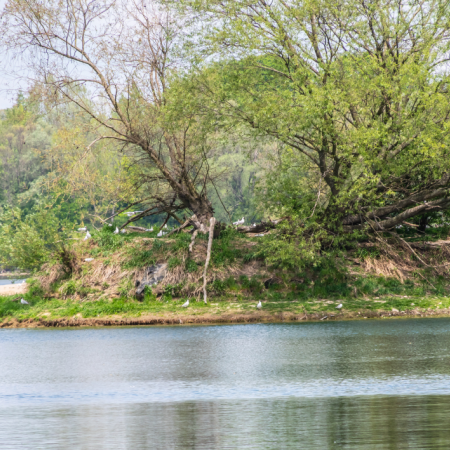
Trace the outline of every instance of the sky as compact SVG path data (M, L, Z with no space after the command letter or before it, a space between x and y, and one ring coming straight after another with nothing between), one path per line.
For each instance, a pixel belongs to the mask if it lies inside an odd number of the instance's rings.
M0 109L5 109L11 107L14 103L20 90L25 90L26 87L24 81L15 79L14 78L1 71L0 72ZM3 66L4 62L2 58L0 61L0 65ZM0 54L1 59L3 55Z
M0 109L10 108L14 103L20 90L26 90L26 83L10 74L15 70L13 61L9 58L0 50ZM6 0L0 0L0 12L6 4Z
M7 75L8 65L8 58L4 54L0 52L0 109L8 108L12 106L17 95L17 90L20 86L13 78ZM0 11L2 10L7 0L0 0ZM14 88L16 90L14 93Z

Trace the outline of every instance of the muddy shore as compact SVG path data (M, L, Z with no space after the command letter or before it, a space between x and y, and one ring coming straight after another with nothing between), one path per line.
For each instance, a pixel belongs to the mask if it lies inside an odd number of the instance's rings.
M199 325L261 323L330 321L400 318L450 317L450 309L423 310L415 309L406 311L375 311L367 310L333 313L328 314L324 312L307 314L283 313L267 313L263 312L247 313L229 313L217 315L206 314L202 315L152 315L136 317L111 317L95 318L65 317L54 319L41 318L20 320L16 319L10 319L0 323L0 328L34 328L57 327L93 327L126 326L175 325Z

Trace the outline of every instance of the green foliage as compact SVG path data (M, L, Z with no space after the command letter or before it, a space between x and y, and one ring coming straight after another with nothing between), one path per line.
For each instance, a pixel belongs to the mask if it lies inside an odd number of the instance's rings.
M212 264L216 266L224 266L233 263L244 255L244 251L238 243L238 240L244 238L233 228L228 226L220 235L218 239L214 239L213 242L211 257Z
M176 252L189 249L188 248L191 240L191 235L186 233L179 233L175 235L174 234L175 241L171 246L171 251Z
M35 269L39 268L43 263L53 259L57 259L60 252L63 247L62 244L67 242L67 233L66 228L56 216L52 209L42 206L33 208L31 213L25 216L18 208L11 209L7 208L0 215L0 264L9 267L16 267L24 270Z
M125 278L121 280L118 291L120 296L126 297L129 293L133 287L133 282L131 278Z
M361 259L363 260L369 258L376 258L380 256L380 251L375 247L373 248L358 248L356 252L356 256Z
M239 282L243 288L249 291L254 294L258 294L261 293L264 288L264 287L260 281L257 277L251 277L250 280L247 276L243 275L242 274L239 278Z
M139 250L133 249L133 251L129 258L123 265L123 269L128 269L144 267L150 266L156 264L156 258L153 250Z
M182 261L177 257L170 257L168 260L167 265L168 263L168 269L171 270L180 265L181 265Z
M120 234L114 234L115 227L110 227L106 225L97 232L93 233L92 237L96 243L99 247L105 250L109 250L113 251L118 249L122 245L124 237Z
M186 259L185 266L185 271L189 273L191 273L196 272L198 268L197 264L193 260L189 258L190 259Z

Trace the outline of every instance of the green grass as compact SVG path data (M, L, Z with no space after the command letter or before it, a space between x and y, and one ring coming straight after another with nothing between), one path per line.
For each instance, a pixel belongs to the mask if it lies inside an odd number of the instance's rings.
M13 297L0 297L0 321L8 321L14 319L21 321L42 318L49 320L78 316L84 318L110 317L116 315L127 318L138 317L145 315L162 315L168 314L185 315L201 315L207 313L214 315L220 315L226 313L242 313L254 311L256 303L260 298L263 302L263 311L272 313L289 312L297 313L336 312L335 308L338 303L343 302L342 312L369 310L373 311L380 310L390 311L394 308L400 311L415 309L438 309L450 307L450 296L430 296L426 297L416 296L388 296L376 298L360 298L335 300L291 299L290 296L270 289L265 295L245 296L239 293L236 297L226 296L210 297L208 305L191 299L191 306L186 309L180 308L186 299L180 298L172 300L170 293L165 294L162 298L158 299L148 294L143 302L124 298L109 300L87 301L82 302L74 300L45 299L27 294L23 297L31 304L23 305L18 301L12 301Z
M207 313L214 315L255 311L255 305L260 299L263 303L263 310L271 313L290 312L296 313L335 312L337 303L344 303L343 312L370 310L399 310L448 308L450 304L450 285L444 277L437 277L424 270L402 283L395 279L366 274L353 265L350 273L348 261L337 253L323 257L315 265L302 270L288 272L273 266L270 270L262 269L265 274L250 276L228 276L224 281L217 278L208 286L209 300L208 305L192 300L189 309L180 308L187 298L181 298L183 284L165 286L164 295L157 300L151 292L146 292L144 302L125 297L133 287L131 279L124 280L119 290L120 299L80 301L69 298L75 296L84 297L89 294L94 299L100 297L102 290L85 287L80 279L63 279L57 286L67 299L43 299L43 292L36 283L30 280L30 292L24 296L31 305L24 305L12 301L13 297L0 297L0 322L14 318L20 320L41 318L53 319L77 317L89 318L117 316L126 317L138 317L142 315L200 315ZM120 260L113 255L119 251L123 269L147 267L158 262L167 261L170 270L183 264L185 272L195 272L202 269L204 261L188 259L187 252L191 236L184 233L173 235L166 239L156 239L143 245L141 238L155 238L158 231L143 233L113 234L114 227L106 227L92 237L98 246L88 250L93 257L98 256L115 261ZM210 267L219 269L218 273L225 273L230 265L237 267L253 260L261 259L260 250L264 243L261 239L247 237L230 228L214 241ZM356 256L362 258L379 256L374 249L360 249ZM264 281L271 276L278 276L281 280L280 284L265 288ZM197 244L205 244L208 235L199 235ZM90 265L85 265L82 270L89 270ZM299 278L304 279L303 283L298 283ZM140 240L133 244L134 239Z

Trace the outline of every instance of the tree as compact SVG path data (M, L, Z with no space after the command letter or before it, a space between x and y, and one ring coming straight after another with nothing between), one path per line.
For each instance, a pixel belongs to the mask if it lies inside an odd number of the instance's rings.
M140 180L146 195L135 203L147 204L144 213L134 216L133 221L147 215L165 213L175 218L178 211L189 210L194 214L192 222L199 231L206 232L214 212L207 195L207 187L212 175L206 162L208 150L203 137L196 126L195 117L190 116L171 121L168 112L176 100L168 95L170 76L182 69L183 59L175 50L182 36L183 24L163 5L155 3L148 5L142 0L124 1L46 0L12 0L7 2L2 13L2 32L4 46L17 58L23 57L28 73L33 73L43 84L47 95L57 104L68 102L76 105L97 123L97 137L87 146L87 150L102 140L113 140L130 158L141 172Z
M338 230L349 232L361 229L388 230L417 215L443 210L450 205L449 129L450 99L448 71L450 27L450 2L446 0L427 0L419 2L405 2L401 0L274 0L184 0L184 11L194 21L197 34L202 33L202 51L220 61L208 66L201 63L196 85L203 98L197 103L215 120L220 116L225 123L246 124L256 135L273 137L285 144L285 149L299 152L315 185L316 195L309 195L309 210L314 216L315 221L334 233Z

